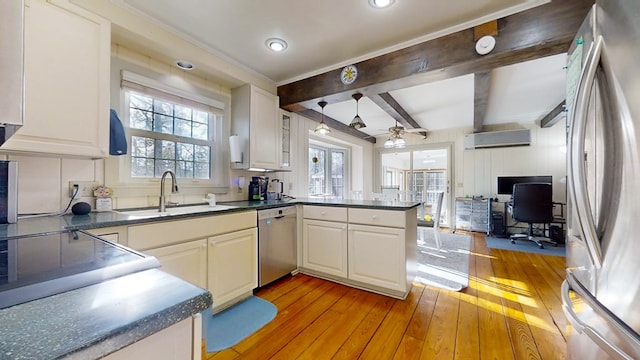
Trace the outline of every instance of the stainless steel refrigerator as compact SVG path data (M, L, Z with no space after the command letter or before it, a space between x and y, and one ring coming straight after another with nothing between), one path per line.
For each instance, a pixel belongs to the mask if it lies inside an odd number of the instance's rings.
M568 354L569 359L640 359L640 91L640 0L598 0L584 22L569 51L567 80L568 136L568 165L567 182L569 197L567 232L567 275L562 287L563 309L569 321Z

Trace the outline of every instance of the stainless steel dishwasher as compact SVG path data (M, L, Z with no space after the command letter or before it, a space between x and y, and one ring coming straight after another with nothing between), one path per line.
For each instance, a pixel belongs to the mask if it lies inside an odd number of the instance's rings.
M262 210L258 211L258 226L259 270L258 278L259 286L263 286L290 273L297 268L297 211L295 206L289 206L287 207L277 208Z

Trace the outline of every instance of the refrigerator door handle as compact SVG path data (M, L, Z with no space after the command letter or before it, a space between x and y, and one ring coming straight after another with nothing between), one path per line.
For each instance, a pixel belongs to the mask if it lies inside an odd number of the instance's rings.
M617 359L632 360L636 358L631 356L617 346L606 339L598 330L582 321L574 311L572 301L569 295L569 291L573 290L579 298L583 300L593 311L601 317L606 319L613 327L618 335L626 339L628 343L635 344L636 347L640 349L640 344L636 338L629 334L629 331L619 324L618 320L612 317L609 313L598 301L593 299L591 295L578 284L578 281L570 270L567 270L567 277L563 282L561 288L561 293L563 305L563 311L571 324L578 332L586 335L613 358Z
M600 62L603 44L602 36L598 36L589 49L576 94L574 110L571 115L571 122L568 151L569 169L569 192L577 213L580 233L586 245L593 264L598 270L602 265L602 257L595 226L590 205L585 190L587 186L586 181L586 174L583 154L585 142L587 111L597 68Z

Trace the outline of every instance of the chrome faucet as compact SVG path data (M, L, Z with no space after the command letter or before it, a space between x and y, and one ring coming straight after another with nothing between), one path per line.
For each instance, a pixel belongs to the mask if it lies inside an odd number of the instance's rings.
M161 180L161 184L159 204L159 212L165 212L166 208L165 197L165 180L167 175L171 175L171 181L172 179L171 188L171 193L178 193L178 188L176 180L176 177L174 172L170 170L165 170L162 175Z

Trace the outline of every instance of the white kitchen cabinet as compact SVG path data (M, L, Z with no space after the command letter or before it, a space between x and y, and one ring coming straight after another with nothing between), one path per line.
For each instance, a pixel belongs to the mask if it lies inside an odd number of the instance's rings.
M231 163L235 168L244 169L251 168L276 170L280 168L281 150L281 130L282 126L279 115L279 105L277 96L253 85L248 84L232 89L231 124L231 133L239 136L243 158L243 163Z
M404 299L410 290L412 282L416 275L417 241L417 221L416 208L405 210L392 210L305 205L303 209L302 264L300 271L307 274L321 277L398 298Z
M202 355L201 345L202 329L202 316L198 314L181 321L173 325L105 357L105 360L162 359L171 360L182 360L187 359L196 360L200 360Z
M350 279L385 288L402 292L406 291L406 265L405 242L405 229L349 224L348 231L348 250L349 268L348 275Z
M109 128L110 24L107 20L63 0L46 1L42 0L26 0L25 5L25 67L25 112L24 125L3 146L2 150L97 158L108 157Z
M323 221L308 219L303 219L303 267L339 277L347 277L348 264L347 241L347 223Z
M208 289L212 294L215 312L220 310L224 305L237 298L244 297L258 286L257 276L258 272L257 255L258 250L257 235L257 228L253 228L216 236L209 238L208 261Z
M207 239L202 239L179 244L162 247L145 251L146 254L157 258L161 265L161 270L180 278L202 288L207 288Z
M157 257L162 266L162 270L207 289L212 293L216 312L252 294L252 290L257 287L258 268L257 239L257 215L254 210L176 220L172 220L129 226L127 231L128 247Z
M284 170L291 169L292 163L292 157L291 130L292 115L288 111L280 110L281 140L280 163L280 168Z

